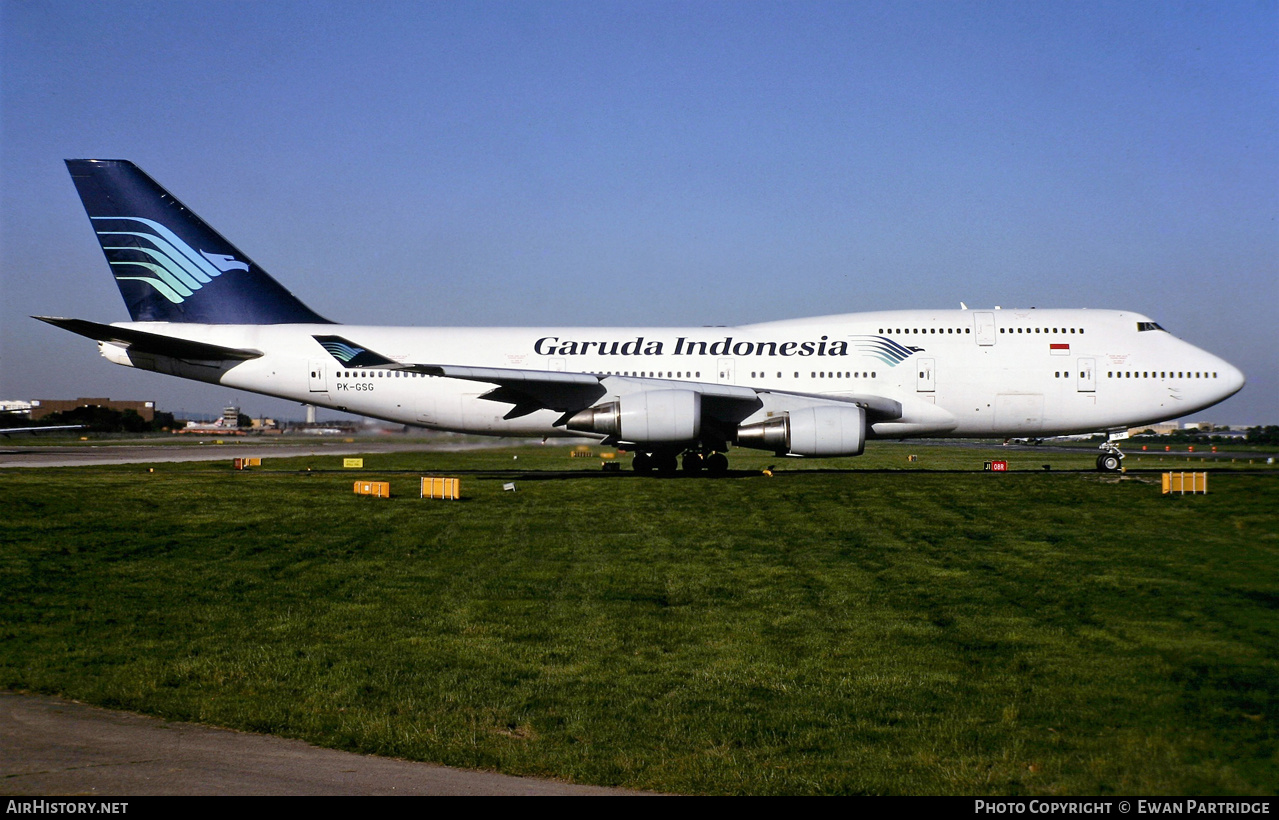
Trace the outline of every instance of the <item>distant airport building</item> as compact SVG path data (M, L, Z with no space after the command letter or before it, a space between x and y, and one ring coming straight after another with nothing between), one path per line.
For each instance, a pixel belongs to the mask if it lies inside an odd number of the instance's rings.
M120 411L132 410L149 423L155 420L155 401L138 401L112 400L108 398L82 397L74 400L59 400L43 399L30 401L29 413L31 420L38 420L55 413L71 411L83 407L100 407Z
M1129 435L1138 435L1149 431L1157 435L1170 435L1180 432L1194 432L1211 433L1217 435L1234 435L1238 437L1245 435L1248 429L1248 425L1221 425L1208 422L1195 421L1191 422L1177 422L1173 421L1139 426L1129 429Z
M184 428L176 432L196 433L217 432L239 433L240 429L239 421L240 411L239 406L227 406L220 417L211 422L195 421L187 421Z
M1128 431L1130 435L1137 435L1149 431L1157 435L1168 435L1176 432L1180 429L1180 425L1176 422L1164 422L1162 423L1145 425L1132 428Z

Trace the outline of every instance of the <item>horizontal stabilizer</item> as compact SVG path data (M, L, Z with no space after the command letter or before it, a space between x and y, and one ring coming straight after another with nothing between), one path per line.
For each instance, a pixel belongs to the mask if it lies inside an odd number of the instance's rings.
M232 348L137 330L96 323L85 320L54 317L33 316L33 318L100 342L107 342L125 346L134 351L185 360L204 361L243 361L261 357L263 353L257 350Z
M16 435L39 435L83 429L86 425L51 425L47 426L36 426L13 428L0 428L0 436L7 438Z

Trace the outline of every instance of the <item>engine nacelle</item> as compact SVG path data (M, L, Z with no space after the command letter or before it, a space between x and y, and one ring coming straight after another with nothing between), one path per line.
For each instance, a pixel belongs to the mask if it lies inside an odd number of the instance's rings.
M625 442L641 443L686 443L696 441L700 433L701 419L701 393L688 390L655 390L624 396L619 400L588 408L574 415L565 425L570 430L603 434Z
M739 446L771 450L781 455L814 456L855 456L863 453L866 430L865 409L858 406L834 406L822 405L791 411L781 416L752 424L742 425L738 428L736 442Z

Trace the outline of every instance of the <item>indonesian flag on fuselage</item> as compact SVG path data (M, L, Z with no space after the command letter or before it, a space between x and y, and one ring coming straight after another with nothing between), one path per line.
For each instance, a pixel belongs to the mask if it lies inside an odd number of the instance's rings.
M1070 351L1070 347L1069 343L1050 343L1050 353L1053 355L1069 355Z

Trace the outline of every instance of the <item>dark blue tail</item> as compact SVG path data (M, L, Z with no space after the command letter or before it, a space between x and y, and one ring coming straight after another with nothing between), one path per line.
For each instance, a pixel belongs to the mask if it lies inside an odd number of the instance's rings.
M79 160L65 161L133 321L230 324L330 323L306 306L129 160Z

